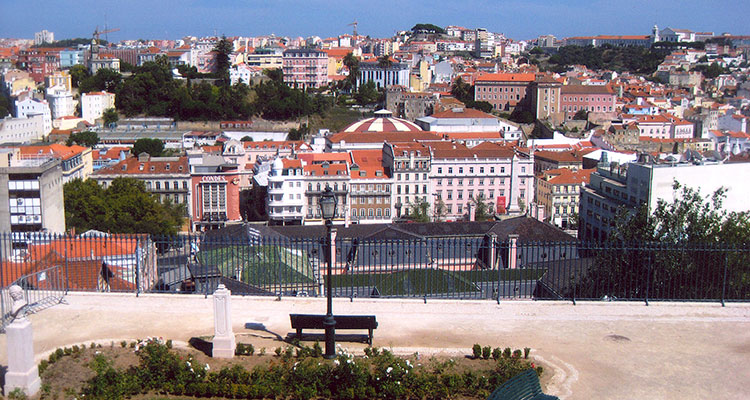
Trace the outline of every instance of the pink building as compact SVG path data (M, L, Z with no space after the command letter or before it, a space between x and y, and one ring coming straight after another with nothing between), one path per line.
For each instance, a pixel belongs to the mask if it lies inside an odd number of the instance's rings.
M290 49L283 52L283 76L284 82L291 86L301 88L318 88L326 85L328 81L328 56L325 52L314 49Z
M564 85L561 89L561 107L563 112L565 112L567 119L572 119L576 112L583 110L589 112L615 112L615 105L616 95L609 86L593 85Z
M525 149L509 145L493 143L484 143L472 148L450 142L438 142L425 144L430 147L432 161L430 174L431 186L437 202L441 199L447 210L444 220L460 220L468 218L469 208L475 199L480 198L489 205L492 211L500 213L517 213L524 212L534 197L534 156Z

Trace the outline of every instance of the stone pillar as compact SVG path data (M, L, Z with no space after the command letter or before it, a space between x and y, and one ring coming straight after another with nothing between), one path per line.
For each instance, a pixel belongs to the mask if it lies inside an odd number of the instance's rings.
M515 234L511 234L507 236L509 241L508 256L508 268L513 269L517 268L518 259L517 252L517 242L519 235Z
M212 357L221 358L233 358L236 346L235 339L232 328L231 317L231 292L222 284L220 284L213 295L214 317L214 323L215 331L212 349Z
M11 314L14 319L6 329L7 340L8 370L5 375L5 396L18 388L28 396L33 396L39 391L41 383L38 374L38 368L34 361L33 339L31 322L25 317L25 305L23 289L14 284L9 290L11 297L14 301Z
M497 257L496 249L497 250L498 237L495 233L491 233L487 236L489 237L488 252L488 258L486 261L487 268L491 269L495 269L496 265Z

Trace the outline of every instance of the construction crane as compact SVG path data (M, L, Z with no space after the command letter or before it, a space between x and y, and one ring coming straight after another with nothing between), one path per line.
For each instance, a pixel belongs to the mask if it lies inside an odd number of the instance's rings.
M99 32L98 25L93 33L93 35L91 45L91 50L92 54L98 53L98 47L100 40L100 35L118 31L120 30L119 28L109 29L104 30Z
M353 26L353 37L356 41L357 35L358 37L357 29L358 23L356 19L354 21L346 26Z

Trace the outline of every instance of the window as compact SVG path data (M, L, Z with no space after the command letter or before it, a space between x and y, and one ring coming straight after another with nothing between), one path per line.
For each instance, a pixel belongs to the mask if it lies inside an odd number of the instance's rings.
M440 174L442 174L442 167L438 167L437 169L437 173Z
M454 168L450 167L448 169L448 174L452 174L453 173L453 169Z
M156 180L155 185L156 190L161 190L161 182Z
M469 167L469 173L472 174L474 173L474 169L473 167Z
M485 167L480 167L479 170L480 174L484 174L485 169L483 168Z
M459 170L459 174L463 174L463 167L459 167L458 172Z
M205 183L201 185L203 200L203 211L226 211L226 185L221 183Z
M442 185L442 181L441 179L437 179L436 184L438 185Z
M500 172L501 174L505 173L505 167L500 167Z
M490 173L495 173L495 169L494 167L490 167Z
M452 200L453 196L453 191L447 191L447 198L448 200Z
M458 200L463 199L463 192L464 191L460 190L458 192L458 199L460 199Z

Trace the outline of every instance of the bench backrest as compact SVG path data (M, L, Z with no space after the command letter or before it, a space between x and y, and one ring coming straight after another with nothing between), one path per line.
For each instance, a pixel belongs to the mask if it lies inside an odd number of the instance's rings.
M336 328L341 329L376 329L378 325L374 315L336 315L334 318L336 322ZM293 328L305 328L309 329L322 328L322 324L325 317L324 315L310 314L290 314L291 323Z
M495 390L488 398L488 400L522 400L531 399L542 393L541 386L536 372L534 369L530 369L514 377Z

